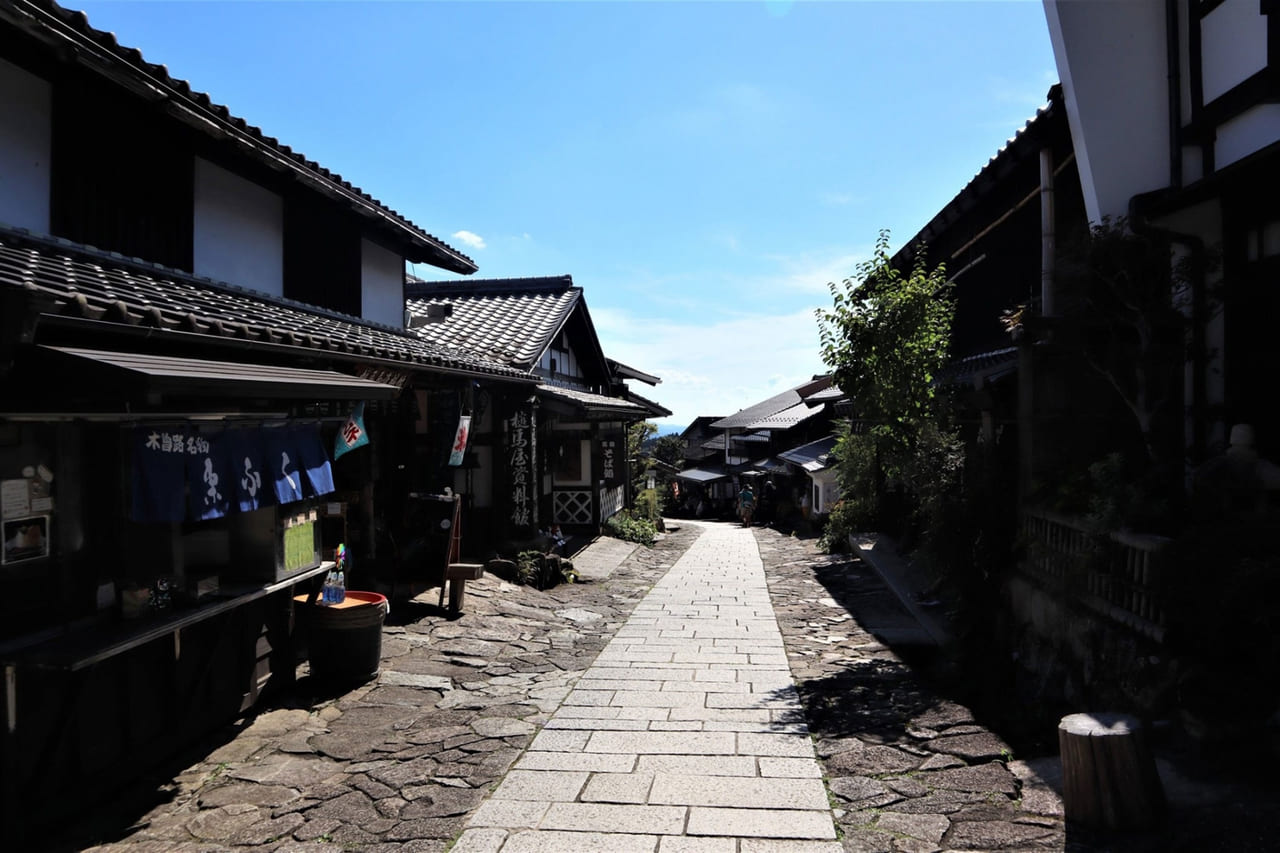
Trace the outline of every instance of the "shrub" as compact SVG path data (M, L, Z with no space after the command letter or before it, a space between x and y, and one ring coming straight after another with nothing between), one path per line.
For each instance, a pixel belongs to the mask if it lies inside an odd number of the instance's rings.
M610 518L605 523L606 529L611 536L627 541L647 545L652 545L656 538L657 530L653 522L645 518L638 518L632 511L624 510Z
M548 554L535 550L527 550L518 553L516 563L516 583L523 585L528 585L540 590L552 588L562 582L573 583L580 579L571 561L553 554Z

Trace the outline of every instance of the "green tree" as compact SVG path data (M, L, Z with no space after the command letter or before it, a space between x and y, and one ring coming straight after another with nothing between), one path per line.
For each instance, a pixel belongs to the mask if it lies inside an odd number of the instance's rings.
M837 535L900 521L926 525L943 511L947 492L958 480L963 454L935 379L947 361L955 300L942 264L930 271L921 253L906 274L892 266L888 231L881 231L872 257L841 283L829 284L834 307L817 311L823 360L833 373L835 383L852 399L856 411L853 428L841 433L835 450L842 492L851 499L832 516L832 534ZM900 498L902 505L890 511L888 497Z
M678 434L667 434L656 439L652 449L652 457L679 468L684 458L685 442Z

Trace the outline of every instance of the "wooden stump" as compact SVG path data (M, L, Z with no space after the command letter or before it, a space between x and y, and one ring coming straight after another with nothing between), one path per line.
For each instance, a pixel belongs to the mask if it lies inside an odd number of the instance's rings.
M1146 828L1159 821L1165 813L1164 793L1141 722L1136 717L1112 713L1079 713L1063 717L1058 728L1063 777L1063 796L1066 821L1096 828L1114 830Z

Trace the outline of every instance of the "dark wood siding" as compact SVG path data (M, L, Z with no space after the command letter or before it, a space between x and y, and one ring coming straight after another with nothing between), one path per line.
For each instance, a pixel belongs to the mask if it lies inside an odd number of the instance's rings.
M96 79L72 71L55 82L53 113L52 223L53 233L74 241L187 271L192 269L192 161L190 140L155 108L116 91Z
M286 297L355 316L361 316L361 243L359 229L351 218L315 202L314 198L299 194L286 195L284 221L284 293Z

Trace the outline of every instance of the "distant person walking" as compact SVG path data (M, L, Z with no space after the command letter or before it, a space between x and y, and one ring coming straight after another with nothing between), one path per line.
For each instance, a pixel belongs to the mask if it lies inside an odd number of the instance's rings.
M752 518L755 507L755 495L749 483L743 485L738 497L738 506L739 514L744 526L749 527L752 525Z

